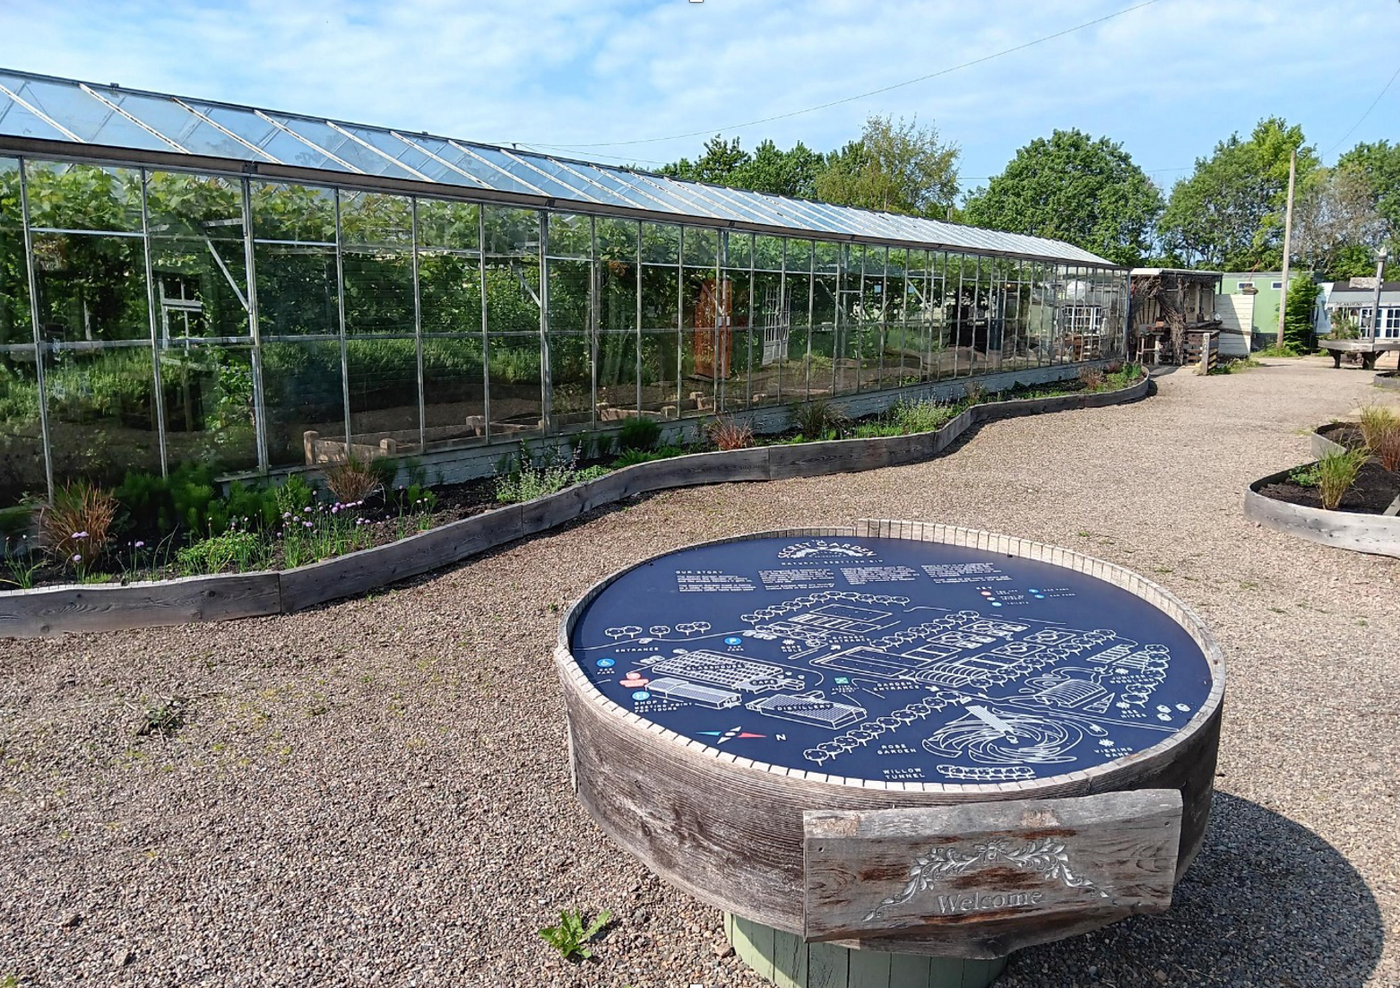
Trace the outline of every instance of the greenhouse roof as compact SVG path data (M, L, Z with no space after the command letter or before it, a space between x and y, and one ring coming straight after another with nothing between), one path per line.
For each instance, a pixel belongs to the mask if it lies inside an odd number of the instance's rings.
M1110 261L1062 241L982 229L927 219L678 180L634 170L443 137L0 69L0 148L22 153L70 154L111 161L130 160L179 168L179 156L203 158L184 167L211 168L210 158L237 163L238 171L294 179L300 170L355 176L352 185L409 188L435 185L496 200L576 204L583 211L644 214L653 219L687 220L766 232L884 242L1111 267ZM323 174L303 178L325 182L344 180Z

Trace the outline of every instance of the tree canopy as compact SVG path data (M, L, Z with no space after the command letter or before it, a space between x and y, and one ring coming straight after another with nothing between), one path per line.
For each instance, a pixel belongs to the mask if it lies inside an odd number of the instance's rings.
M1360 143L1342 155L1338 161L1338 168L1354 166L1369 179L1371 187L1371 202L1383 226L1380 236L1388 246L1392 257L1400 256L1400 143L1393 144L1383 140L1375 143Z
M809 199L817 197L816 178L824 166L823 156L800 142L787 151L779 149L773 141L764 139L752 153L742 149L738 136L727 142L720 134L706 142L703 155L694 162L684 158L663 167L661 173L673 178L709 183L773 194Z
M1123 265L1138 265L1151 253L1154 221L1164 206L1160 192L1120 145L1103 138L1095 139L1078 130L1055 130L1049 138L1038 138L1019 150L1003 172L969 197L962 216L972 225L1063 240Z
M957 165L960 151L956 144L941 142L935 126L919 127L917 120L895 122L888 116L869 116L860 138L827 155L824 169L816 176L817 197L829 202L881 211L943 219L948 217L959 190Z
M1305 185L1320 162L1313 147L1306 144L1302 128L1277 117L1260 120L1247 140L1236 133L1218 143L1210 157L1197 159L1192 175L1176 183L1157 227L1168 258L1176 264L1195 264L1227 270L1273 269L1281 264L1285 206L1291 152L1297 151L1297 182Z

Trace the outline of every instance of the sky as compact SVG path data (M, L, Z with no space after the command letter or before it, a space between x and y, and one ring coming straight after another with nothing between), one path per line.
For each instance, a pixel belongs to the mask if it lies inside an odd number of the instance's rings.
M1060 127L1117 141L1166 192L1221 140L1273 114L1300 124L1327 164L1358 141L1400 140L1400 3L1395 0L980 0L803 0L204 0L0 0L0 67L399 128L649 168L700 152L707 135L739 136L748 149L767 137L785 149L798 141L825 152L855 138L872 113L914 119L961 148L960 172L965 190L1000 172L1019 147Z

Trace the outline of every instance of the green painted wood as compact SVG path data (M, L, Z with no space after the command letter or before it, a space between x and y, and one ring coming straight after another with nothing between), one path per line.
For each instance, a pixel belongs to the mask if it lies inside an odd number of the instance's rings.
M738 957L779 988L986 988L1001 974L1007 959L969 960L851 949L828 942L805 943L800 936L725 913L725 932Z
M798 934L775 930L775 943L773 957L773 970L772 981L780 988L805 988L808 980L808 946Z

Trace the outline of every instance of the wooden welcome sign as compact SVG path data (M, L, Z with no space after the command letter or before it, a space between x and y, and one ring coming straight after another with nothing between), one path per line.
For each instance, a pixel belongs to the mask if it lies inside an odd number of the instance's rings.
M977 803L946 807L850 811L809 811L804 814L804 856L805 870L804 937L807 941L933 938L945 943L1003 936L1014 925L1018 947L1039 940L1038 931L1093 928L1132 914L1162 912L1170 905L1181 827L1182 799L1177 790L1138 790L1072 798Z

